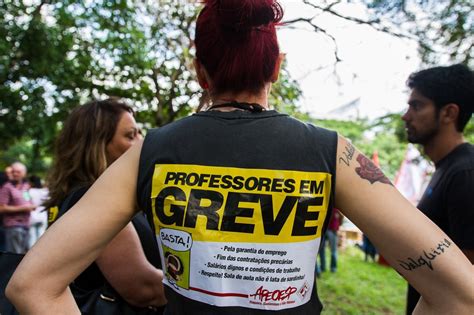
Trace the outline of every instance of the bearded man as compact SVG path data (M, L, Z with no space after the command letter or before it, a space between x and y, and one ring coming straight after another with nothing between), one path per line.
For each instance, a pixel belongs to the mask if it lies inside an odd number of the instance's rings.
M466 141L462 133L472 116L474 104L474 73L465 65L453 65L446 67L437 67L424 70L411 74L408 79L407 85L411 90L408 102L409 108L402 117L405 123L408 141L422 146L425 153L435 164L436 169L417 207L445 232L461 249L473 264L474 262L474 146ZM407 314L411 314L420 296L413 287L409 286L407 300Z

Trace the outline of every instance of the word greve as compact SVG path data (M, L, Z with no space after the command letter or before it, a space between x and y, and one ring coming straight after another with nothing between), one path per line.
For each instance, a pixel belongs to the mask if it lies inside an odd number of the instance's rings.
M230 192L225 195L217 191L198 189L191 189L189 197L183 189L176 187L166 187L159 192L156 198L155 213L162 224L169 225L183 226L189 228L196 228L197 216L207 217L206 229L210 230L236 232L253 234L255 225L250 223L240 223L238 218L250 218L254 216L254 209L241 206L242 203L259 205L265 235L279 235L282 228L290 216L291 212L295 209L298 220L293 220L291 236L315 235L317 231L318 226L307 226L306 221L318 221L320 211L311 208L323 206L324 196L315 197L285 196L283 202L279 208L274 208L272 195ZM224 206L223 216L217 212ZM165 204L169 204L169 210L165 210Z

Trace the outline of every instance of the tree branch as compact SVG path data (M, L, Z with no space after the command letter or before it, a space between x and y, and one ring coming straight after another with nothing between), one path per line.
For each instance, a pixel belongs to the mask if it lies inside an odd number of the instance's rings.
M378 31L386 33L393 36L401 38L416 39L409 34L402 33L396 32L392 30L385 26L381 25L381 19L364 20L359 18L343 15L337 12L333 8L334 6L340 3L340 1L334 2L325 7L315 4L309 0L303 0L303 3L323 13L328 13L338 18L348 21L353 22L360 25L366 25ZM299 22L305 22L311 25L316 31L321 30L314 21L318 15L311 18L299 18L285 21L281 24L286 25L291 24Z
M337 63L343 60L339 57L337 42L334 36L330 34L324 29L313 23L313 18L296 18L298 19L291 20L290 23L293 23L304 22L308 24L313 27L316 32L320 32L327 37L330 38L333 43L334 47L334 55L336 63ZM288 28L292 28L294 29L296 28L291 26ZM284 24L285 24L289 22L284 22Z

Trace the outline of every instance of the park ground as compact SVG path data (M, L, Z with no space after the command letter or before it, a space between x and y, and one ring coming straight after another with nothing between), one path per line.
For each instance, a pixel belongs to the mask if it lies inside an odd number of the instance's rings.
M324 306L323 314L328 315L376 315L380 314L387 315L399 315L404 314L405 306L405 298L407 285L405 280L391 267L384 266L372 261L365 262L363 252L358 248L352 246L339 250L338 269L336 273L325 272L317 281L318 285L318 292L321 300Z

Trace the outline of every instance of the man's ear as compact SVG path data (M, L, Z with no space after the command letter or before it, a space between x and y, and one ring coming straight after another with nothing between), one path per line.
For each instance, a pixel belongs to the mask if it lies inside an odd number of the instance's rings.
M287 54L281 53L280 53L276 61L275 66L273 73L271 77L271 82L273 83L277 81L278 80L282 64L286 55Z
M440 112L441 115L440 115L442 122L447 123L452 123L456 124L457 121L459 116L459 107L457 104L453 103L449 103L442 108Z
M195 68L198 81L198 82L202 88L206 90L209 89L209 85L207 73L205 69L200 62L196 59L194 59L193 62Z

